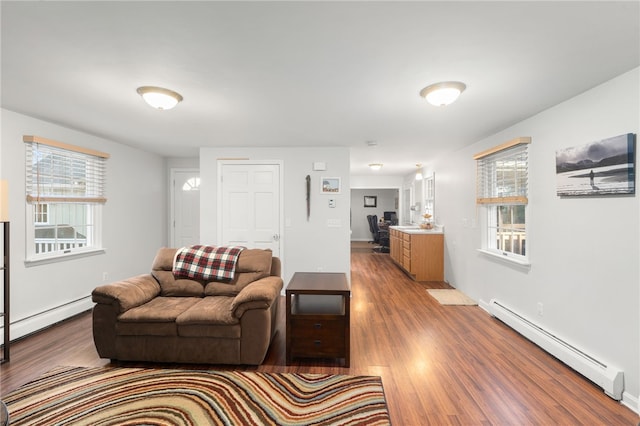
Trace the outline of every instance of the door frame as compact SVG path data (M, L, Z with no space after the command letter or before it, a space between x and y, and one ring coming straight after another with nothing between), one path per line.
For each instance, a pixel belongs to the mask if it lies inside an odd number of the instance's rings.
M385 185L373 184L371 185L362 184L358 185L354 185L349 188L350 190L357 189L369 189L367 190L387 189L398 190L398 203L397 214L399 223L397 224L402 225L402 215L404 211L404 199L405 197L403 193L404 186Z
M167 243L170 246L174 246L175 234L175 184L174 186L176 172L192 172L197 173L200 177L200 169L192 167L171 167L169 175L169 183L168 183L170 191L169 197L170 211L169 210L168 233L169 239ZM200 204L202 200L199 200L199 204Z
M278 242L279 248L279 258L282 260L284 256L284 186L284 162L281 160L251 160L243 158L241 159L218 159L216 164L217 174L217 207L216 215L218 219L217 224L217 229L218 243L219 245L223 234L222 211L222 199L223 195L222 184L222 174L223 166L228 165L277 165L279 169L279 216L278 220L279 234L279 238ZM283 275L284 277L284 268Z

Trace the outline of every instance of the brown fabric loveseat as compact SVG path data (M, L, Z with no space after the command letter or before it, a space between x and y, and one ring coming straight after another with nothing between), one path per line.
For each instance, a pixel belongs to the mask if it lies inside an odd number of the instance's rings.
M172 271L176 248L160 248L153 262L152 272L98 287L92 292L94 343L101 358L129 361L258 365L262 363L274 335L279 296L283 285L280 260L269 250L246 249L241 252L236 265L235 275L231 282L203 282L187 279L176 279Z

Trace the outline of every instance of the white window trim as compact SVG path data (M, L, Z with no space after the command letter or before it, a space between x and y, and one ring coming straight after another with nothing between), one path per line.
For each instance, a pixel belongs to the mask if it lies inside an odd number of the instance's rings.
M528 230L529 228L528 219L525 224L525 233L527 237L526 255L525 256L510 252L506 252L498 249L489 248L488 239L488 229L487 225L488 219L489 205L481 205L482 215L482 221L485 225L481 226L482 238L482 248L475 249L479 252L492 258L508 263L529 268L531 264L530 258L528 254L530 253L530 240ZM529 206L528 203L525 207L525 217L529 219Z
M25 267L30 267L39 265L56 263L64 261L75 258L79 258L102 254L106 253L106 248L91 248L84 250L80 251L80 250L70 253L51 255L47 256L39 257L35 259L25 259L24 263Z
M479 201L477 205L482 213L481 223L483 224L481 227L481 243L482 247L477 249L478 252L493 259L497 259L508 264L520 266L526 268L531 268L530 252L531 253L529 229L530 218L529 213L530 209L528 201L524 196L525 206L525 233L527 242L525 255L508 252L489 247L488 223L489 217L489 211L491 206L506 205L513 204L507 201L503 203L480 203ZM531 144L531 137L519 137L500 145L481 152L474 156L474 160L478 160L522 144Z
M98 204L93 206L90 220L93 226L92 245L88 247L73 248L67 252L35 253L35 245L31 243L35 242L35 224L33 220L35 208L35 204L27 203L26 214L26 248L25 265L33 266L38 264L51 263L64 260L70 258L84 256L93 254L104 253L105 249L102 245L102 215L103 205Z
M41 264L58 262L73 258L105 253L102 243L102 221L103 207L106 199L103 195L83 197L63 197L46 195L41 197L38 191L35 197L31 192L26 194L27 201L25 210L26 218L25 234L26 240L25 266L32 266ZM90 212L87 218L87 225L92 226L92 232L87 237L88 244L83 247L75 247L67 250L42 253L36 253L35 238L36 223L34 219L36 211L37 199L48 204L47 220L50 225L51 204L69 202L84 205L91 204ZM101 158L106 160L110 157L107 153L76 146L36 136L24 135L22 141L28 144L39 144L53 148ZM105 178L106 172L101 177Z
M508 256L510 255L502 253L496 250L484 249L476 249L478 252L495 259L505 262L528 268L532 267L531 266L531 262L527 259L526 260L523 256L515 255Z

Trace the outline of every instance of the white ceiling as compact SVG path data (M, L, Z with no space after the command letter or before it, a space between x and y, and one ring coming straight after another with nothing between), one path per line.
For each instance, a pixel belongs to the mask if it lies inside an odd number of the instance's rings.
M406 174L444 152L466 146L640 65L640 2L363 2L159 2L2 2L2 107L168 156L197 156L200 146L350 146L352 174L370 174L367 163L385 163L379 174ZM417 95L424 86L443 80L462 80L468 87L456 103L436 109ZM145 105L135 90L142 85L159 85L180 92L185 100L172 111L158 111ZM367 147L367 141L376 141L376 148Z

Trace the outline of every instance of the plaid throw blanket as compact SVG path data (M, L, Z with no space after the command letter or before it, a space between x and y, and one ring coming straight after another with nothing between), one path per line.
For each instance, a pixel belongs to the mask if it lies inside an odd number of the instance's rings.
M176 278L185 278L206 281L230 281L233 279L237 260L244 247L237 246L221 247L217 247L201 245L195 245L193 246L180 248L177 252L174 260L173 269L173 273Z

